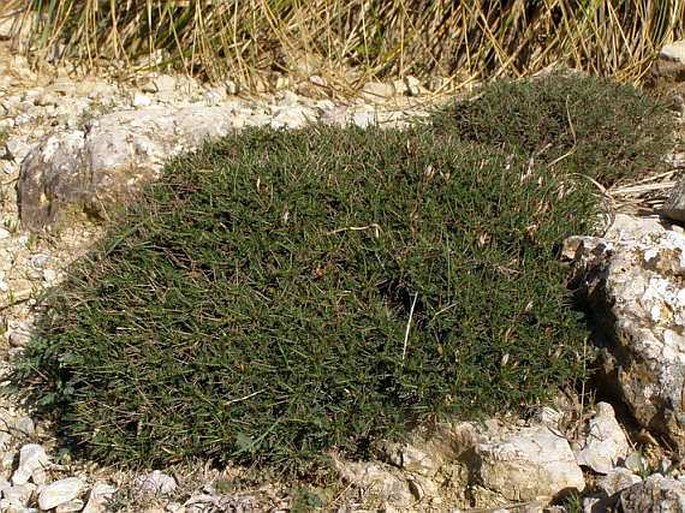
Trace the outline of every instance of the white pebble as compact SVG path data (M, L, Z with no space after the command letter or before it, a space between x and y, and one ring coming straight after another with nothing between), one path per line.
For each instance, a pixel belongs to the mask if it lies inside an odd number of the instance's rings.
M38 501L40 509L45 510L49 510L63 504L68 503L75 499L80 495L84 488L84 484L82 480L78 478L73 477L56 481L46 486L41 490Z
M152 99L146 95L141 93L135 93L132 98L131 103L133 107L140 108L149 107L152 103Z
M156 470L151 473L141 476L136 479L136 485L137 491L141 494L149 494L162 495L172 493L176 488L176 482L174 478L162 472Z
M35 483L36 481L36 476L44 472L44 467L48 465L49 459L43 447L37 444L26 444L20 448L19 466L12 477L13 484L18 485L26 484L33 475Z

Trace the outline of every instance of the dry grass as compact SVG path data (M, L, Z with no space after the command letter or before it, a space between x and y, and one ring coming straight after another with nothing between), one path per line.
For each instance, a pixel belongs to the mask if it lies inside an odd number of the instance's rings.
M95 66L102 58L136 62L140 57L163 50L164 61L194 74L217 80L229 78L248 83L264 73L283 72L307 75L313 72L330 77L343 77L346 84L357 84L371 77L444 75L455 86L490 77L506 75L515 77L559 63L637 83L644 75L653 56L664 43L682 35L685 24L685 1L632 0L628 1L568 0L457 2L450 0L255 0L237 1L85 0L5 0L0 13L20 12L22 23L31 25L32 45L43 59L52 55L58 42L66 43L66 54ZM355 75L340 73L351 68L359 70Z

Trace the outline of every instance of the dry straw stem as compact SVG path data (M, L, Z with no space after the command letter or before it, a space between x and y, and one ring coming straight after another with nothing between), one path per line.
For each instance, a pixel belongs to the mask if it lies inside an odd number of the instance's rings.
M685 1L634 0L630 1L566 0L459 2L448 0L252 0L245 1L77 0L8 0L0 8L0 16L18 12L25 27L30 24L31 46L41 59L54 54L55 44L66 44L66 54L94 66L103 58L138 62L140 58L163 50L166 62L189 73L215 80L231 79L249 83L265 73L286 72L306 75L314 73L337 79L338 84L357 85L372 76L439 75L452 78L454 86L494 76L521 76L559 63L637 83L643 77L656 51L666 42L682 36L685 23ZM360 72L352 74L343 72L353 68Z

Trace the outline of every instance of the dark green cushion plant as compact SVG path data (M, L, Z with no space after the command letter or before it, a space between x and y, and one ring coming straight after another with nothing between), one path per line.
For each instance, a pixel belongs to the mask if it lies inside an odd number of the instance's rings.
M564 74L557 73L531 80L496 82L488 86L473 101L459 102L441 110L434 118L436 126L443 130L458 132L463 139L506 148L534 158L564 172L572 171L587 175L609 187L621 179L634 180L664 168L663 157L673 146L673 124L666 106L630 86L604 79L576 74Z
M397 437L448 415L474 416L530 406L549 397L560 386L582 377L582 346L588 334L564 286L566 271L555 258L555 247L567 235L591 232L596 214L595 197L588 181L531 161L524 153L463 140L468 131L462 122L454 131L439 123L398 130L315 127L295 131L247 130L170 161L160 181L146 188L136 202L124 210L92 255L75 265L66 283L45 297L46 313L14 376L20 382L32 381L43 408L58 415L62 432L91 455L110 461L157 464L195 457L265 464L293 470L306 469L331 447L360 456L380 437ZM483 127L486 121L472 116L473 127Z

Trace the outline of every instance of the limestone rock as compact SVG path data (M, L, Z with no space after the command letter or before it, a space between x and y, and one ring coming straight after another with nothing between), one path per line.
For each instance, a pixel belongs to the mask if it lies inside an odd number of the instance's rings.
M544 425L553 430L558 430L564 416L562 412L556 409L549 406L544 406L536 412L536 419L540 424Z
M598 319L602 320L605 337L610 341L603 351L603 366L605 377L621 394L636 420L643 426L667 437L680 451L685 450L685 337L685 292L681 285L685 272L685 235L665 227L655 218L636 218L619 214L603 239L582 238L576 252L576 267L580 281Z
M22 436L30 437L35 434L35 425L33 419L27 416L22 416L17 418L12 427L12 432L13 432Z
M670 44L665 45L660 52L659 56L670 60L679 62L685 65L685 40L681 40Z
M385 443L383 449L384 455L388 462L408 472L429 477L433 476L438 472L441 463L437 457L409 444Z
M388 84L380 82L368 82L362 87L361 94L364 99L372 101L380 101L392 97L395 93L395 89L392 84Z
M628 455L630 448L627 438L615 417L613 408L609 403L601 402L596 405L596 415L588 422L588 432L586 436L584 445L576 457L578 464L588 467L600 474L606 474Z
M567 440L545 426L534 426L503 434L484 443L479 444L476 450L479 458L479 465L477 471L480 481L484 487L498 493L507 499L515 501L532 501L543 497L550 498L574 490L582 491L585 487L584 477Z
M151 106L153 102L151 98L144 93L137 93L137 92L132 95L131 104L134 107L139 108L143 108Z
M650 71L653 78L662 80L680 82L685 80L685 40L681 40L664 46L660 52L659 57L654 63Z
M17 32L19 28L19 23L18 23L20 11L21 10L17 9L13 12L11 12L0 18L0 40L8 40L12 38Z
M299 128L306 125L316 118L312 110L302 106L288 106L284 108L278 109L274 113L275 115L271 121L270 126L275 129L282 128Z
M44 468L49 464L49 459L42 446L35 444L26 444L20 448L19 465L12 477L12 481L14 485L21 485L26 484L32 477L36 484L42 484L44 481Z
M179 510L188 513L196 511L200 512L209 511L230 511L241 512L258 511L257 507L257 502L254 496L235 494L226 495L211 493L198 493L192 495L181 505L177 505Z
M107 207L129 197L139 188L141 183L155 177L166 159L178 153L196 148L207 138L216 138L227 134L233 128L231 112L225 107L208 107L192 105L179 110L161 107L137 111L124 111L107 114L92 123L88 132L77 130L54 134L30 152L22 164L18 186L21 220L28 229L39 229L55 221L66 205L82 205L88 210L95 212L106 211Z
M155 88L155 93L171 93L175 90L177 82L175 78L169 75L161 74L155 78L152 82Z
M603 513L609 511L616 511L616 505L619 499L619 492L641 482L641 478L625 468L614 468L596 481L596 491L590 496L583 498L583 509L584 513Z
M70 79L66 77L57 77L51 85L50 90L55 93L59 94L63 96L73 96L76 91L76 84Z
M378 463L370 462L339 462L338 466L341 475L343 479L373 495L389 502L392 506L396 507L405 508L413 502L413 496L406 480L399 476L389 467Z
M20 485L15 485L13 486L9 483L5 482L0 485L0 490L2 493L2 498L8 500L12 505L19 506L27 506L37 488L34 483L27 483Z
M96 483L91 489L88 496L88 500L82 513L104 513L106 504L113 496L116 491L116 488L110 485L103 483Z
M12 138L7 141L5 145L6 149L6 155L11 159L20 162L23 160L30 150L30 146L26 142L20 138Z
M604 476L598 479L596 483L597 487L608 497L613 495L642 481L640 477L634 474L630 470L623 468L615 468L610 471Z
M84 483L80 478L72 477L56 481L44 487L40 492L38 500L38 504L41 510L49 510L57 507L61 505L69 503L75 499L81 494L85 487Z
M4 513L39 513L39 510L35 508L22 506L17 504L14 504L10 501L6 499L0 499L0 510Z
M667 199L659 210L661 214L670 219L680 222L685 222L685 179L683 179L672 189Z
M144 495L166 495L174 492L177 486L176 481L174 478L158 470L156 470L150 473L140 476L135 480L137 494Z
M395 94L400 96L409 94L409 89L405 80L401 79L396 79L392 81L393 90Z
M653 474L641 483L636 484L620 493L620 505L624 513L643 513L648 511L655 513L672 513L685 511L685 482L665 477L659 474Z
M84 502L80 499L74 499L70 501L62 504L61 504L54 509L55 513L66 513L81 512L84 507Z
M407 91L410 96L418 96L425 93L427 91L416 77L410 75L405 78L405 82L407 87Z

